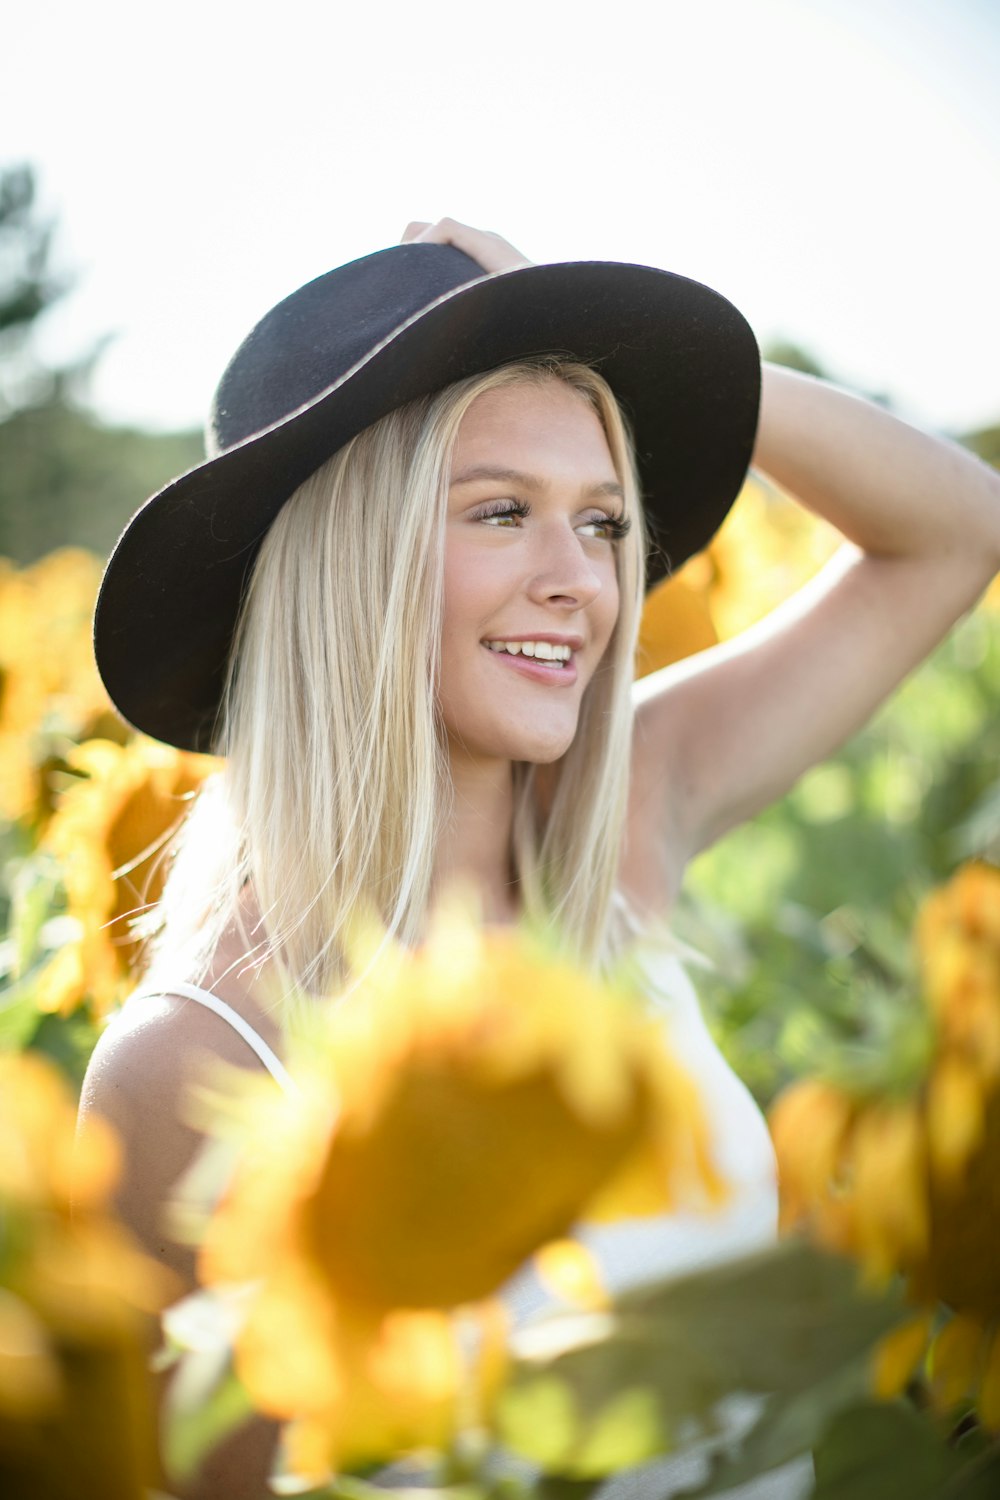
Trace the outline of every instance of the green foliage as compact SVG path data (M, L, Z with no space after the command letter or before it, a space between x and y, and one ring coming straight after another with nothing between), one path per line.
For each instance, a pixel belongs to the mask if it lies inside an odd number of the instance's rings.
M51 271L53 226L39 218L34 172L23 164L0 171L0 554L25 565L60 545L75 544L106 554L131 513L157 488L202 459L199 433L155 434L106 426L73 404L73 389L90 371L104 346L100 344L69 369L44 369L32 353L32 337L40 318L69 290L70 280Z
M961 441L987 462L995 466L1000 466L1000 423L964 434Z
M70 279L53 273L50 267L54 225L39 219L34 172L30 166L23 164L0 170L0 420L25 406L61 398L71 381L88 370L97 354L96 350L72 367L60 370L45 368L32 354L32 337L40 317L69 290Z
M864 1070L873 1059L900 1058L886 1040L910 1032L909 1064L919 1064L921 1015L912 965L911 930L917 906L928 890L948 877L962 858L1000 854L1000 717L1000 615L984 609L969 617L870 724L833 759L809 772L784 800L704 854L692 868L677 918L678 933L709 961L697 982L722 1044L735 1068L765 1104L790 1079L806 1071Z
M997 1494L1000 1477L1000 1456L994 1451L984 1462L976 1458L970 1463L948 1446L934 1427L902 1402L890 1405L867 1402L842 1410L831 1424L816 1455L816 1485L811 1500L886 1500L886 1496L905 1496L907 1500L984 1500Z
M0 336L8 335L12 330L22 334L66 289L65 282L53 276L49 269L52 234L52 226L40 223L37 218L35 180L33 170L25 163L0 171Z
M573 1479L593 1479L672 1451L699 1451L710 1472L693 1494L710 1496L809 1453L839 1409L865 1394L865 1363L877 1339L900 1317L898 1297L861 1294L854 1266L799 1243L787 1242L778 1248L703 1272L639 1287L618 1299L607 1316L559 1314L540 1320L514 1339L517 1367L500 1404L499 1435L508 1449L550 1473Z
M792 341L777 339L770 342L762 351L765 360L819 378L828 378L828 373L820 363L808 352Z
M165 1346L157 1361L159 1370L173 1369L166 1399L166 1418L163 1430L163 1459L169 1474L178 1482L186 1482L217 1443L228 1433L255 1415L248 1397L233 1369L225 1321L220 1304L204 1293L196 1293L176 1304L164 1317Z
M104 425L60 398L16 413L0 426L0 553L26 565L58 545L80 545L107 554L128 518L153 491L203 458L201 438L197 432L155 434Z

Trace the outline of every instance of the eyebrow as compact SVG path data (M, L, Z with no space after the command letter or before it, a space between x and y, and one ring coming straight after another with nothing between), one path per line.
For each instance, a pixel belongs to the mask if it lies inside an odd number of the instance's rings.
M455 486L486 480L512 483L529 490L538 491L545 487L545 481L533 476L507 467L484 464L469 467L452 477L451 484ZM601 498L612 497L624 499L624 491L621 485L615 481L605 481L584 487L583 492L588 498Z

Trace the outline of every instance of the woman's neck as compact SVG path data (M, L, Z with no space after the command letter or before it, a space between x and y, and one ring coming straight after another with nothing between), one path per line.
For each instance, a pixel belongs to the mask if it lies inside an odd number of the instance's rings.
M435 860L434 889L436 894L453 884L465 884L471 887L482 904L484 921L503 925L516 919L519 905L511 858L511 841L513 814L513 773L509 761L473 762L453 752L451 762L454 795L451 817L440 839Z

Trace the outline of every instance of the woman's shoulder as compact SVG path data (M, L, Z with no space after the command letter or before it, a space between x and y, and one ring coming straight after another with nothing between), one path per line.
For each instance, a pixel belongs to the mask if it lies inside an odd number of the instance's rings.
M213 1063L258 1070L265 1066L244 1038L217 1013L165 985L162 992L139 991L128 1000L100 1037L86 1072L81 1094L80 1117L83 1129L90 1115L99 1115L117 1132L122 1148L122 1167L118 1195L118 1210L150 1251L189 1278L192 1268L191 1255L168 1242L162 1210L175 1184L196 1157L204 1139L193 1120L190 1104L192 1088L211 1076ZM228 990L235 1014L254 1015L251 1004L238 1005L238 996Z
M125 1085L137 1068L148 1083L156 1079L167 1083L175 1076L190 1071L202 1051L237 1065L249 1061L245 1043L240 1047L239 1026L264 1033L271 1039L279 1029L273 1018L268 1018L252 1000L249 990L237 984L217 985L207 979L202 986L171 978L155 984L144 983L135 990L111 1019L96 1047L90 1069L98 1078L111 1071L119 1084Z

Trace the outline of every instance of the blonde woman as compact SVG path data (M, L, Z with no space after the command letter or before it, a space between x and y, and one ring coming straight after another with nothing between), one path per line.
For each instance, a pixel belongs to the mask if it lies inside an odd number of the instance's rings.
M184 1118L184 1091L206 1053L284 1077L273 979L317 993L336 987L345 925L360 902L374 904L394 934L416 943L435 894L457 877L476 887L487 922L507 924L526 912L557 923L584 963L601 968L632 932L665 919L691 857L781 794L855 730L978 597L1000 566L1000 481L973 458L849 394L778 368L763 370L744 319L715 292L661 270L599 263L532 266L499 237L449 221L410 225L403 244L322 276L271 310L236 353L216 393L209 460L152 499L127 528L109 564L95 621L98 658L109 690L127 720L168 743L224 753L225 775L193 816L164 898L164 927L152 972L96 1050L82 1106L111 1118L127 1145L122 1212L149 1248L190 1281L191 1255L166 1237L161 1206L199 1144ZM742 638L632 684L633 651L644 585L705 544L735 497L750 461L844 533L842 552L800 595ZM774 1164L761 1115L711 1043L677 958L663 945L645 960L651 999L665 1005L711 1109L717 1156L734 1189L723 1219L656 1222L590 1236L612 1282L762 1243L775 1233ZM199 1494L261 1494L271 1435L262 1425L217 1456ZM535 1291L525 1281L509 1290L515 1312L530 1309Z

